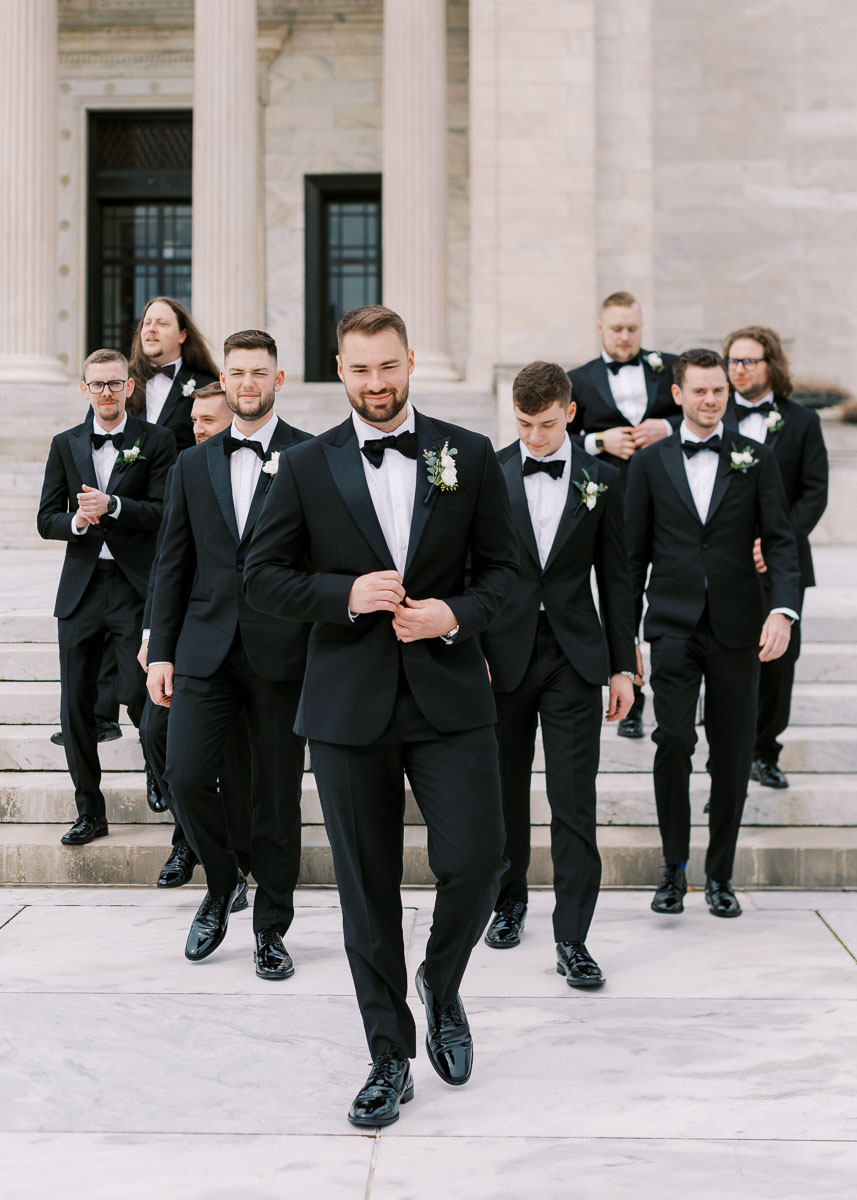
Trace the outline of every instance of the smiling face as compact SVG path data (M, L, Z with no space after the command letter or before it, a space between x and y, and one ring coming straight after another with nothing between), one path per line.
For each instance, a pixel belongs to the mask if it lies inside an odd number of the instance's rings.
M343 336L337 363L338 372L351 405L361 418L385 431L395 429L404 419L404 411L409 392L409 379L414 367L413 351L406 348L399 336L393 329L384 329L377 333L369 335L353 330Z
M263 423L274 407L275 395L283 385L285 372L277 369L277 362L267 350L234 348L228 352L220 377L226 396L226 402L230 410L245 423Z
M642 333L642 316L640 307L636 302L628 307L611 305L603 309L597 325L604 351L616 362L626 362L640 352Z
M574 402L567 403L557 400L550 406L537 413L524 412L516 406L513 407L518 435L530 455L537 458L553 455L560 449L566 436L566 426L573 418L576 407Z
M181 356L181 347L187 336L187 331L180 329L177 315L169 304L158 299L149 305L143 318L141 329L141 337L142 349L145 356L160 365L171 363Z
M682 408L685 422L693 434L702 439L709 437L724 416L728 398L728 386L725 372L720 366L704 367L688 364L682 386L673 385L672 392L675 402Z

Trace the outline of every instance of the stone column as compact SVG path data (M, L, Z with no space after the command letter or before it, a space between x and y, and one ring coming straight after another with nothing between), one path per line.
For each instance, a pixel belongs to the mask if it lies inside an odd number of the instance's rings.
M12 382L68 382L56 354L57 190L57 0L32 0L24 5L17 0L0 0L0 229L0 380Z
M404 317L415 354L418 380L459 378L447 354L446 135L446 20L444 0L384 0L383 49L383 300Z
M221 361L223 340L229 333L263 324L263 281L260 193L260 122L257 73L257 0L196 0L194 50L192 301L194 318L212 345L216 360Z

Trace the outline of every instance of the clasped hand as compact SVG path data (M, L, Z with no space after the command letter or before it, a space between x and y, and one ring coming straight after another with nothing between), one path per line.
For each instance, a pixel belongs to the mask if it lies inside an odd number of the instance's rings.
M110 497L105 493L88 485L82 484L83 491L77 494L78 508L76 515L77 528L82 529L87 525L97 525L101 516L106 513Z
M397 571L380 571L358 577L353 583L349 597L348 605L350 612L355 614L387 611L393 615L393 629L399 641L408 642L445 636L456 626L456 618L450 607L442 600L436 599L414 600L406 596L401 577Z

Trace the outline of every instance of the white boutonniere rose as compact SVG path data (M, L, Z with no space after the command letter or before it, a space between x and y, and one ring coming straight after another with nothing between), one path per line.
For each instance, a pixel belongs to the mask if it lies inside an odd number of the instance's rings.
M427 450L423 452L427 470L429 484L445 492L456 490L458 486L457 471L455 463L455 457L458 452L456 448L449 446L448 442L444 442L443 446L438 450ZM430 490L426 499L433 494Z
M139 461L146 461L145 456L142 456L140 450L140 440L139 437L132 447L122 451L117 458L117 465L120 467L127 467Z
M196 388L196 380L192 377L182 386L182 396L186 398L192 395Z
M262 472L268 476L267 485L269 487L274 477L277 473L279 468L280 451L276 451L271 453L269 458L262 464Z
M783 419L782 415L778 409L774 408L765 417L768 432L773 434L779 431L783 424Z
M759 460L755 458L751 449L746 445L740 449L733 442L730 456L730 468L744 474L753 467L757 465Z
M663 372L666 369L662 358L660 354L656 352L651 352L645 356L645 360L654 373L658 374Z
M599 496L608 490L607 485L594 482L591 478L585 468L583 471L584 480L572 480L573 484L580 494L580 504L583 504L589 512L594 509L597 503Z

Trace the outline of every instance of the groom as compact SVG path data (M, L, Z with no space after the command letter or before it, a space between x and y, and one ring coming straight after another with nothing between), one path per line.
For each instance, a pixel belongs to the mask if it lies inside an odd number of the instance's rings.
M496 457L486 437L416 413L407 399L414 358L401 317L380 305L348 311L338 325L338 370L353 410L342 424L284 456L247 556L244 579L250 604L268 614L314 620L295 731L308 737L343 909L345 945L374 1065L351 1108L348 1120L359 1126L390 1125L414 1092L409 1063L416 1050L415 1024L408 1006L401 896L405 772L427 825L429 862L438 882L432 929L416 982L426 1009L429 1060L445 1083L464 1084L472 1071L472 1038L458 991L470 954L488 918L503 865L503 835L494 705L488 673L476 638L497 613L518 575L516 545L507 492Z

